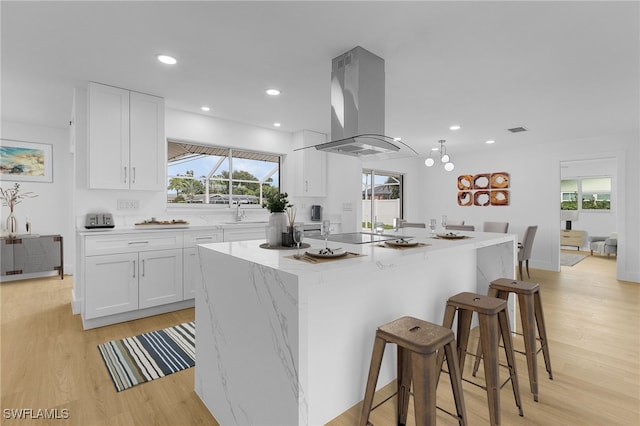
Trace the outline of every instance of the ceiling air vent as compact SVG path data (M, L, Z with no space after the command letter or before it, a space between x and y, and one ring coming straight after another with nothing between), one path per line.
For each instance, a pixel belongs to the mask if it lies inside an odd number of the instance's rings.
M528 130L524 127L513 127L515 128L511 128L507 129L509 132L514 133L524 132Z

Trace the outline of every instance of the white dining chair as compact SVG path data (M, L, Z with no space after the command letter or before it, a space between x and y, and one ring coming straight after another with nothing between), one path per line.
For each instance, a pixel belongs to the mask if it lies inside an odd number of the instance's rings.
M509 226L509 222L484 222L483 225L483 232L507 233Z

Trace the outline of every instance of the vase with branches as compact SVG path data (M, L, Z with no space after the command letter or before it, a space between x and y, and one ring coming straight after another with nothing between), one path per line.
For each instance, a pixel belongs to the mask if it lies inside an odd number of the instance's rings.
M18 225L17 220L14 214L14 209L16 205L20 203L26 198L33 198L38 196L32 192L20 192L20 183L15 183L13 187L6 190L0 187L0 198L3 204L4 205L9 207L10 213L7 218L6 227L10 237L14 237L17 235Z

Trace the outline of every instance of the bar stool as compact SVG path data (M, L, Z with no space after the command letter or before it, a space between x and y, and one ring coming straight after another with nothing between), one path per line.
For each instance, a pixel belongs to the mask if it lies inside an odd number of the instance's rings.
M516 293L518 301L523 332L518 334L523 335L525 350L516 352L526 355L531 391L534 397L534 401L538 402L538 392L537 355L542 350L549 379L553 379L545 325L539 289L539 284L502 278L490 282L488 296L496 297L507 300L510 293ZM477 372L482 354L481 344L479 341L477 354L481 355L476 358L473 371L474 377ZM536 339L541 341L541 347L537 349ZM536 324L537 328L538 339L536 337Z
M519 415L523 416L514 354L507 309L507 302L502 299L466 292L450 297L447 301L444 317L443 326L447 328L452 328L456 312L458 316L457 337L457 348L461 375L463 375L465 358L466 356L473 312L478 314L480 337L484 354L485 386L463 379L471 383L486 389L491 425L500 425L500 390L509 379L512 385L515 402L519 410ZM502 336L509 374L509 378L499 386L499 346L500 336ZM441 369L443 360L439 352L437 362Z
M436 352L446 357L450 375L457 416L460 425L467 425L467 419L462 390L461 375L455 351L455 339L452 331L441 326L411 317L405 316L377 328L360 421L361 426L369 425L370 412L378 406L371 408L386 343L395 343L397 347L398 366L397 371L397 425L406 425L410 391L413 380L415 417L416 425L436 425L436 391L439 374Z

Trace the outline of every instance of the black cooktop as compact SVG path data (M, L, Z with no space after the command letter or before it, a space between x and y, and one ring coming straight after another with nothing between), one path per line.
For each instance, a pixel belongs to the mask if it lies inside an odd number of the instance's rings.
M331 234L328 239L328 241L337 242L348 244L360 244L373 243L396 239L399 236L386 234L379 234L363 232L356 232L352 233L347 233ZM324 240L324 238L320 235L312 235L305 238ZM404 238L413 238L408 236L401 236Z

